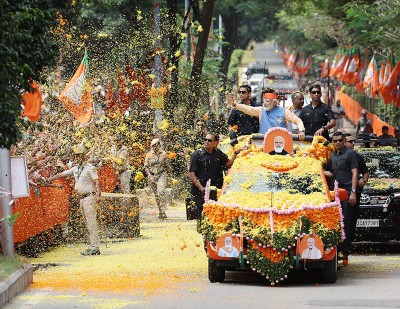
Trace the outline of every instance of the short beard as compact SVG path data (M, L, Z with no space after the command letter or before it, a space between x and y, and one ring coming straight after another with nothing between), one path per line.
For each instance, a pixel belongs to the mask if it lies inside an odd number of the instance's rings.
M275 150L276 153L282 153L284 148L283 147L275 146L274 150Z
M272 110L275 106L273 105L269 105L271 106L264 106L264 108L267 112Z

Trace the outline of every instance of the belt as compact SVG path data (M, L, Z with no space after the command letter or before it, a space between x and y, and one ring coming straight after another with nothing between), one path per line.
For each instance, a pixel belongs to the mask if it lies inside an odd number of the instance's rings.
M96 194L96 192L88 192L90 193L78 194L78 195L80 199L86 198L87 197L92 196Z

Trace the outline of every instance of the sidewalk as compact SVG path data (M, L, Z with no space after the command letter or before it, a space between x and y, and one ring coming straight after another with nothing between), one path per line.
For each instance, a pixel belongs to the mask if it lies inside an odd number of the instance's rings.
M19 269L3 281L0 281L0 308L9 302L16 296L20 293L24 291L33 281L33 270L32 265L28 264L24 264L22 268Z

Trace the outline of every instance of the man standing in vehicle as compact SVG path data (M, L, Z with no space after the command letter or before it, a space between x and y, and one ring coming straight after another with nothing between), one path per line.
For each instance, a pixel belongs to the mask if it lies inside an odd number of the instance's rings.
M313 136L313 135L322 136L329 140L329 130L334 127L335 127L336 123L335 118L331 109L328 105L323 103L321 100L321 86L318 84L314 84L309 87L309 92L311 96L312 102L304 107L301 111L299 117L304 124L305 130L305 134Z
M356 196L358 181L358 166L356 154L352 149L345 147L345 138L342 132L338 131L333 134L332 142L334 145L335 150L330 157L325 168L325 176L338 182L339 188L345 189L349 195L349 199L341 202L343 217L344 229L346 238L338 247L340 258L347 261L347 257L349 253L350 247L351 223L352 213L355 209L356 203Z
M304 97L303 93L299 91L294 91L291 96L292 100L292 105L289 109L292 113L298 117L299 116L304 104ZM298 126L291 122L287 122L287 127L288 131L294 134L298 134L299 132Z
M350 241L350 245L354 241L356 224L357 224L357 220L359 216L360 208L359 210L360 205L361 193L369 178L368 168L363 157L356 151L356 156L358 165L359 173L359 179L357 184L356 195L356 203L355 208L352 213L350 220L350 233L349 237ZM346 147L354 150L355 142L355 138L350 134L345 134L345 145Z
M235 108L231 113L228 120L229 130L229 135L231 140L237 137L243 135L249 135L253 133L258 133L259 129L259 122L258 117L249 115ZM239 94L241 102L239 103L248 106L260 106L256 101L251 100L251 85L243 85L239 87L238 95ZM237 126L236 132L232 127Z
M303 123L300 119L287 109L286 109L277 105L279 102L277 94L272 89L266 88L268 89L263 90L263 105L259 107L248 106L241 104L239 105L235 103L231 95L228 93L226 97L229 104L239 110L249 115L256 116L258 117L260 126L259 133L265 134L268 130L274 127L278 127L287 128L286 123L289 121L295 124L299 127L299 139L303 141L305 137L304 132L304 127Z

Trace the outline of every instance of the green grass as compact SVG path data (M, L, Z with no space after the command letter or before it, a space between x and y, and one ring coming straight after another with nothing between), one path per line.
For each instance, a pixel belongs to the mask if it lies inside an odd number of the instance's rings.
M9 276L16 270L22 266L22 263L19 257L8 257L0 255L0 280L4 280L5 279Z

